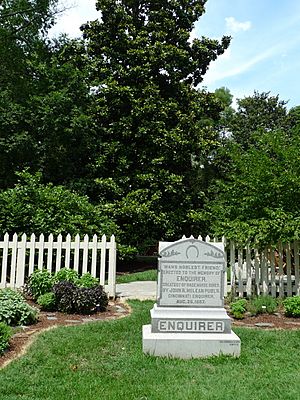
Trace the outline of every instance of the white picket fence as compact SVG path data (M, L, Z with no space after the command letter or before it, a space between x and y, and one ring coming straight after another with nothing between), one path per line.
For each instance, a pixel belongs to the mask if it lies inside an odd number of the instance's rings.
M221 243L224 245L225 253L225 262L227 266L227 271L230 278L230 284L227 289L235 296L243 297L257 295L270 295L273 297L283 297L287 296L300 295L300 264L299 260L300 242L296 240L290 243L284 243L280 241L277 245L270 245L262 249L253 248L249 246L243 247L237 246L234 241L228 241L224 236L221 241L216 238L198 236L198 239L214 244ZM225 283L227 280L227 274L225 274ZM224 290L226 296L227 284Z
M85 235L82 241L79 235L75 236L74 241L72 241L71 235L68 234L65 239L59 234L56 239L51 233L47 238L42 234L38 237L32 234L29 241L25 233L19 240L17 233L10 239L9 235L5 234L3 239L0 243L0 288L6 287L19 288L23 286L27 277L31 275L35 268L41 269L45 268L49 271L54 273L58 271L62 268L71 268L81 274L88 272L94 277L99 278L100 284L104 286L107 278L106 291L110 297L115 297L116 293L116 244L114 235L108 240L104 234L99 242L97 235L94 235L90 241L89 235Z
M273 297L282 297L287 296L300 295L300 277L299 254L300 242L296 241L289 243L282 243L281 241L275 246L268 246L260 250L246 246L245 248L237 247L232 240L227 247L229 258L231 277L231 289L234 294L240 297L255 295L270 295Z

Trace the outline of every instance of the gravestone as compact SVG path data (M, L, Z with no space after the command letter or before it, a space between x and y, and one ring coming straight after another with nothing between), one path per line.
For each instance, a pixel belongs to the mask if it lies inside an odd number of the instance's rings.
M143 353L159 356L166 356L182 358L196 358L224 354L238 357L240 353L240 339L231 329L231 320L224 307L224 286L225 264L223 244L211 244L191 237L171 243L160 242L159 257L159 267L157 293L157 302L151 311L151 325L143 325Z

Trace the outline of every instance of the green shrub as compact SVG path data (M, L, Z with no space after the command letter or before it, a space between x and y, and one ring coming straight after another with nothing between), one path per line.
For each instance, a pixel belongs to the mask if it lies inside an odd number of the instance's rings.
M276 299L270 296L259 296L250 300L247 308L249 312L253 315L261 314L263 313L267 313L271 314L275 312L277 308L277 303Z
M11 337L13 332L11 328L9 326L2 322L0 322L0 355L3 354L3 353L9 345L9 341Z
M41 308L42 310L47 311L52 311L56 310L56 301L55 296L53 292L48 292L38 297L37 302L37 303Z
M240 299L230 304L230 311L234 318L239 319L243 319L245 314L247 310L246 308L247 306L247 300L245 299Z
M54 277L55 284L56 283L64 281L70 282L76 284L78 283L79 277L78 272L72 269L67 268L63 268L55 274Z
M62 281L60 282L59 282L53 286L53 292L55 296L56 306L57 306L57 310L66 313L74 313L75 311L74 297L74 293L76 289L76 285L74 283L66 281Z
M90 288L95 287L99 285L99 281L98 279L93 277L90 273L86 273L81 276L81 277L77 282L76 284L80 287Z
M28 280L27 285L27 290L29 293L35 300L40 296L51 291L53 286L54 282L52 274L48 271L44 269L40 270L36 269L31 275Z
M17 325L28 325L36 322L37 320L38 310L35 308L28 305L22 295L18 292L11 289L0 289L0 321L12 326Z
M74 298L75 312L82 314L89 314L99 310L100 311L105 311L107 307L108 303L108 299L106 294L103 290L102 286L99 286L91 288L77 288L74 294Z
M300 296L292 296L294 297L289 297L284 300L283 303L285 310L285 315L289 317L300 317Z
M36 234L52 234L56 235L60 234L65 235L68 233L73 236L77 234L86 234L91 235L96 234L116 235L120 230L113 220L111 215L105 215L104 211L90 203L88 197L80 195L67 189L62 186L56 186L50 183L44 185L41 173L37 173L32 176L28 171L18 172L19 182L12 188L6 189L0 193L0 205L1 209L0 220L0 231L2 234L7 233L21 232L29 235L33 232Z
M83 287L79 287L71 282L63 281L54 285L53 290L55 297L57 308L59 311L67 313L76 313L87 314L92 313L98 310L101 311L105 311L108 304L108 299L106 294L103 290L102 286L93 287L91 288Z

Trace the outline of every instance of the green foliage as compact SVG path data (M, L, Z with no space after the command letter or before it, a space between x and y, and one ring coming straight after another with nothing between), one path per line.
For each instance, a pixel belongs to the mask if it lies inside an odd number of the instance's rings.
M56 302L57 310L66 313L73 313L75 312L74 301L74 293L76 289L76 285L70 282L66 281L61 281L53 286L53 294L54 292Z
M285 311L286 316L291 317L300 317L300 296L292 296L294 297L289 297L284 300L283 303Z
M18 292L11 289L0 289L0 321L12 326L19 325L28 325L37 322L38 310L28 305L22 295Z
M253 315L255 315L265 313L271 314L275 312L278 306L277 303L276 299L270 296L257 296L259 297L251 298L247 306L247 310Z
M202 214L202 218L207 218L211 226L211 232L220 236L224 235L230 239L234 239L243 244L249 240L254 244L263 246L271 242L275 243L279 240L289 241L300 238L300 204L297 199L300 195L300 166L298 162L300 155L300 138L298 134L293 135L289 132L277 131L269 131L255 136L255 146L251 146L246 152L240 146L234 143L228 143L228 155L230 154L231 164L225 180L219 180L211 189L214 197L206 207L207 214Z
M89 288L79 287L72 283L67 281L63 281L54 285L53 290L55 297L57 307L58 311L69 313L77 313L88 314L97 311L105 311L108 304L108 300L107 296L103 290L102 286L91 287Z
M45 269L42 270L36 269L30 276L27 282L26 287L27 290L32 297L36 300L42 295L43 295L51 291L52 287L53 287L54 281L52 274L47 270Z
M76 313L83 314L88 314L92 313L96 311L105 311L108 304L108 300L107 296L100 285L96 287L88 287L90 288L82 287L76 289L74 295L74 309Z
M6 324L2 322L0 322L0 356L6 350L9 345L9 341L13 333L12 329Z
M99 279L95 278L89 273L85 273L79 278L77 282L76 281L77 286L87 288L92 288L99 285Z
M278 306L276 299L270 296L257 296L249 300L245 299L240 299L231 303L230 306L230 311L234 318L239 319L243 319L247 311L252 315L256 315L260 314L265 313L271 314L275 312Z
M62 268L62 269L55 273L54 279L55 283L59 282L64 281L70 282L74 284L77 284L79 277L78 272L72 269L64 268Z
M223 105L215 96L197 88L210 63L223 53L229 45L230 37L223 37L220 42L203 37L189 42L190 33L195 23L204 12L204 2L162 0L158 6L156 2L124 1L114 1L99 0L96 7L101 13L101 19L86 24L82 27L84 40L85 58L89 59L90 85L96 88L92 94L92 108L98 131L98 154L92 162L92 173L95 179L94 198L106 204L107 215L111 215L122 229L122 242L140 249L147 243L153 243L159 239L175 238L183 232L190 233L191 229L189 211L199 199L195 184L199 160L206 158L216 140L217 134L213 128L215 121L219 119Z
M36 67L44 59L48 44L46 36L47 32L54 22L58 0L6 0L1 2L0 13L0 123L0 188L6 188L12 185L16 180L14 172L28 166L32 166L42 162L39 148L41 144L35 134L35 129L31 122L36 110L33 100L37 94L42 96L44 82Z
M0 217L0 233L12 233L17 232L29 234L33 232L36 234L67 234L74 235L78 233L83 234L105 233L107 235L116 234L118 230L116 226L110 218L101 215L99 209L91 204L86 196L81 196L68 190L61 186L55 186L51 184L44 185L41 181L41 174L32 175L26 171L18 174L20 181L14 188L6 190L0 193L0 205L2 211Z
M54 311L56 308L56 301L55 296L53 292L49 292L39 296L37 299L37 303L41 308L42 310L49 311Z
M95 278L89 273L85 273L80 277L77 271L67 268L63 268L53 275L46 270L35 270L28 280L27 287L27 291L37 302L43 310L56 310L67 313L89 313L97 310L102 311L106 309L108 302L107 296L103 290L102 286L99 286L99 280Z
M267 132L278 130L285 130L290 127L288 115L286 107L287 102L279 100L279 96L271 96L269 92L258 93L256 90L253 96L246 97L237 101L238 107L237 112L233 113L227 121L227 127L235 141L240 144L243 149L247 149L251 146L256 146L257 135L262 135Z
M230 311L234 318L239 319L243 319L245 314L247 310L247 300L245 299L240 299L230 304Z

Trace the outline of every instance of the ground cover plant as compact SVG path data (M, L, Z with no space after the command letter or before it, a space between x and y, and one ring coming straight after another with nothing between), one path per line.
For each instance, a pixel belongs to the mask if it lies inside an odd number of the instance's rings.
M253 316L264 313L273 314L278 308L278 301L274 298L270 296L258 296L248 299L239 299L234 301L230 303L230 311L233 317L237 319L243 319L247 313Z
M3 322L10 326L23 325L29 325L35 323L37 319L38 315L38 310L35 308L27 304L22 294L10 288L0 289L0 322Z
M9 345L9 341L12 335L12 329L8 325L3 322L0 322L0 356L6 350Z
M82 326L58 328L41 334L26 354L3 369L0 375L0 400L14 400L18 398L34 400L42 399L53 400L77 399L96 400L103 398L114 400L125 398L136 400L146 399L151 400L191 400L204 398L211 400L223 398L227 400L253 398L260 400L282 399L287 400L297 398L300 388L299 374L300 370L299 363L295 362L300 356L299 340L300 330L290 331L267 331L242 328L233 328L241 339L242 347L241 357L237 359L226 357L188 360L176 360L147 356L142 353L142 343L141 326L150 322L150 309L153 305L151 301L143 302L129 302L134 309L131 316L119 320L87 324ZM281 365L286 365L283 374Z
M287 316L296 317L300 317L300 296L295 296L287 298L283 301L283 303L285 309L285 313Z

